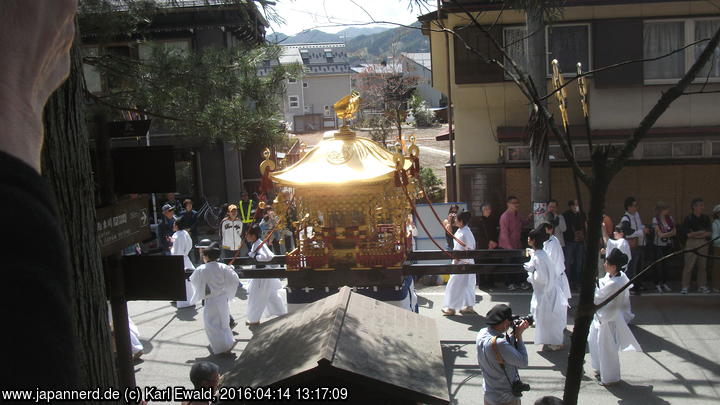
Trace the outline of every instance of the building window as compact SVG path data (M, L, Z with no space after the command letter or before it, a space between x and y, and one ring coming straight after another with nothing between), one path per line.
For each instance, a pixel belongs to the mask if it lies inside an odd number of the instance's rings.
M672 157L672 144L668 142L663 143L647 143L643 145L643 158L653 158Z
M644 42L643 47L644 58L652 58L664 55L682 47L685 43L685 34L684 21L663 21L661 22L645 22L643 29L643 38ZM644 64L644 80L671 79L681 78L685 71L685 57L684 52L679 52L670 56Z
M297 79L295 78L288 78L288 83L293 84L297 82Z
M715 32L720 28L720 19L695 20L695 40L698 40L712 37ZM715 48L714 55L703 70L698 74L698 78L704 78L708 77L708 70L710 70L709 77L714 78L720 78L720 47ZM703 43L696 45L694 50L695 54L694 61L700 56L705 47L706 43Z
M703 142L679 142L677 143L673 143L673 157L677 158L694 157L702 157L703 153Z
M712 146L711 155L714 157L720 157L720 142L712 142Z
M516 63L520 68L527 72L527 48L526 27L507 27L503 29L504 46L507 53ZM512 66L509 60L505 58L504 65L506 70L512 72ZM510 80L510 76L506 74L506 79Z
M299 51L303 62L303 64L307 64L310 62L310 58L308 50L305 50L303 49Z
M515 147L507 147L507 161L530 161L530 156L529 147L517 146Z
M697 41L710 38L720 26L720 19L714 18L704 18L700 19L645 21L643 27L643 58L652 58L665 55ZM690 68L704 49L708 42L702 42L697 45L658 60L645 62L643 66L645 82L649 84L674 82L682 77ZM715 81L720 78L720 50L716 49L715 55L708 64L698 75L696 81L704 81L708 76Z
M307 88L309 87L308 82L303 82L303 88Z
M290 108L299 108L299 97L297 96L289 96L289 104Z
M584 70L591 69L590 51L590 24L565 24L559 25L548 26L546 31L547 57L548 76L551 76L552 72L551 61L556 58L559 62L559 67L561 72L565 75L575 75L577 71L577 63L581 62Z

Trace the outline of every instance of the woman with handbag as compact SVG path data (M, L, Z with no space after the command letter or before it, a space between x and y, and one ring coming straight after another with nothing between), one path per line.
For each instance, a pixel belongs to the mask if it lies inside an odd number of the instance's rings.
M655 208L656 214L652 221L652 226L654 229L655 238L654 242L656 259L666 256L674 251L673 240L677 234L677 230L672 217L669 213L669 205L662 201L658 201ZM670 292L671 288L666 284L667 280L667 274L668 264L666 260L657 264L655 271L655 288L659 293L666 292Z

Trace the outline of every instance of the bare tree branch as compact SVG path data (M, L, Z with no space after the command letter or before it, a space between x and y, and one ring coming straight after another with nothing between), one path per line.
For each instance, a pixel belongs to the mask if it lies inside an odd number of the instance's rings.
M720 90L709 90L707 91L697 91L683 92L682 95L686 95L705 94L709 94L720 93Z
M619 62L611 65L587 71L573 77L567 78L567 81L563 85L541 98L541 100L548 98L578 79L584 77L607 70L613 69L627 65L637 63L651 62L666 58L675 54L683 51L688 48L704 42L711 41L707 38L705 39L699 40L672 51L663 55L651 58L635 59Z
M577 176L588 186L592 185L593 179L581 167L575 158L571 148L562 134L548 109L542 103L533 81L517 64L513 58L506 51L506 50L477 20L459 1L453 0L453 3L457 5L471 20L476 27L488 38L496 49L503 55L504 59L510 61L512 72L507 69L504 64L499 63L500 68L509 75L516 84L522 93L534 104L538 111L548 122L548 126L556 137L567 159ZM463 39L451 30L447 30L457 37ZM464 40L466 48L470 49ZM480 54L475 49L475 54ZM543 76L542 80L544 83L545 79Z
M684 90L692 83L701 69L703 69L714 53L720 42L720 29L718 29L713 36L701 54L690 69L678 83L666 91L643 119L640 124L634 131L631 137L626 141L625 145L618 156L610 163L609 168L610 175L612 176L621 170L625 162L635 149L640 141L653 126L658 119L667 109L673 101L683 95Z

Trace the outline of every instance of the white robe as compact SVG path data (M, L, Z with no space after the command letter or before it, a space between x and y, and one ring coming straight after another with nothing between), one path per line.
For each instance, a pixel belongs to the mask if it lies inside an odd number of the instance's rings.
M179 230L173 234L172 239L171 255L176 255L183 256L184 265L184 269L189 269L194 270L195 268L188 255L193 247L192 239L187 231L183 230ZM185 308L193 305L190 301L193 295L193 288L191 283L187 280L185 280L186 300L181 301L177 301L176 308Z
M606 257L609 257L610 253L615 249L619 249L620 251L628 256L628 264L632 258L631 250L629 244L625 238L614 240L609 238L606 247ZM631 309L629 294L624 295L624 301L623 305L624 311L623 313L626 323L630 323L634 319L635 315ZM627 270L627 265L623 266L623 270Z
M626 311L625 307L629 301L629 292L627 288L623 293L619 295L604 307L597 311L592 322L588 339L589 348L593 369L600 371L601 382L608 383L619 381L621 377L620 372L619 351L643 351L627 325L623 317ZM594 303L598 305L619 289L630 280L622 271L619 276L615 277L606 276L599 280L599 286L595 292Z
M248 288L247 321L250 323L258 323L264 314L265 316L283 315L287 313L287 306L281 295L280 291L283 287L280 279L273 278L271 279L251 279ZM262 242L259 238L253 244L248 256L255 259L260 262L266 262L271 260L274 256L266 244L260 245Z
M447 284L444 296L443 307L458 310L475 305L475 296L476 274L452 274ZM466 245L462 246L455 240L453 251L475 250L476 244L474 237L469 227L466 225L455 232L454 236ZM455 264L474 264L474 259L463 259L455 261Z
M551 261L555 266L555 273L561 277L561 285L563 293L567 300L571 300L571 292L568 279L565 270L565 259L561 244L557 237L553 235L544 243L543 249L548 255Z
M129 330L131 351L133 355L143 350L143 346L139 339L139 331L137 327L129 316L128 317ZM108 315L110 324L113 325L113 329L115 329L112 314L111 307L108 301Z
M232 349L235 343L229 324L229 301L234 298L240 281L238 276L232 267L222 263L214 262L209 262L198 267L189 279L195 289L191 302L196 303L204 299L203 317L205 330L213 353L218 354L227 352Z
M551 261L547 253L543 250L536 250L531 253L531 259L523 265L529 275L527 281L533 285L533 292L530 309L535 319L535 327L534 344L562 345L564 341L564 331L567 320L567 300L562 285L563 281L561 275L557 274L558 267Z

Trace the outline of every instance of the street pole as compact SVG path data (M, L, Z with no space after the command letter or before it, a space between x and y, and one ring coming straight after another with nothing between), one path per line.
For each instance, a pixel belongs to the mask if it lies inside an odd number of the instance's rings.
M135 380L130 344L130 334L127 307L124 291L124 277L121 265L122 256L119 252L103 258L103 266L106 276L109 280L110 292L110 300L118 368L118 376L121 388L135 388ZM111 143L106 118L103 113L97 113L94 118L97 130L96 134L97 172L99 182L100 202L103 207L114 205L118 202L114 190L114 177L111 153Z
M446 61L446 76L447 91L448 127L450 162L450 176L446 181L446 185L450 191L450 195L447 196L447 199L452 202L457 202L458 200L454 152L453 116L452 103L452 85L450 64L449 35L447 31L445 31ZM437 19L439 24L442 17L441 8L441 0L437 0Z
M539 97L547 94L547 84L546 77L547 68L545 35L544 8L541 2L530 2L530 6L526 11L527 18L526 25L528 38L527 42L528 72L534 83ZM542 149L542 156L531 153L530 164L532 212L534 219L534 227L543 222L550 194L550 165L547 144ZM533 114L534 106L530 105L530 114ZM547 143L547 137L543 136L543 141ZM545 106L547 101L542 101Z

